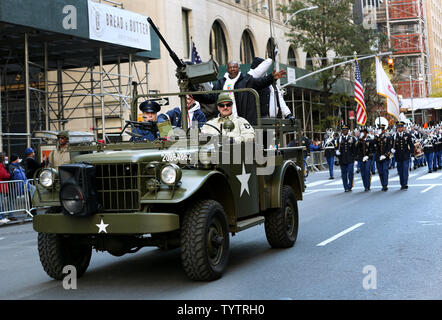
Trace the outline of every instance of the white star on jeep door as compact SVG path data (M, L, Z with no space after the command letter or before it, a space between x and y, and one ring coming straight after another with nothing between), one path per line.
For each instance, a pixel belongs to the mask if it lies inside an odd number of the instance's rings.
M245 189L250 196L248 182L251 174L249 173L248 175L246 172L244 163L243 162L242 170L242 174L236 176L239 181L240 181L241 185L240 197L241 197L244 191Z
M107 233L107 232L106 228L110 225L108 224L104 224L104 223L102 219L101 220L100 224L96 224L96 225L99 229L98 233L105 232L103 233Z

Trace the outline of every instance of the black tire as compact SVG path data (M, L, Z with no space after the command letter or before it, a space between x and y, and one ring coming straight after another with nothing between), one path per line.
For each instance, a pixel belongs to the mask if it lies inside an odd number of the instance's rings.
M201 200L191 207L184 216L181 228L181 257L183 267L188 277L193 280L204 281L208 281L215 280L221 277L227 265L229 254L229 232L227 218L223 208L217 201L211 200Z
M72 245L73 241L69 241L69 239L62 235L42 233L38 233L38 249L41 263L46 273L51 277L57 280L61 280L67 275L63 273L63 268L68 265L76 267L77 277L81 277L86 271L90 262L92 251L92 245Z
M267 239L272 248L288 248L293 246L297 239L299 218L298 217L298 209L296 199L292 188L285 184L282 189L281 200L281 208L271 210L265 217L265 230Z

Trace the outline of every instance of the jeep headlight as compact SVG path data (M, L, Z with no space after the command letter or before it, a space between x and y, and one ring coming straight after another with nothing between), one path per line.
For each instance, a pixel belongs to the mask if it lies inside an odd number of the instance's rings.
M39 182L43 187L48 188L52 188L54 184L57 173L53 168L48 168L42 170L39 175Z
M165 166L161 169L160 178L163 183L169 186L174 186L180 181L182 174L180 167L175 164L172 163Z

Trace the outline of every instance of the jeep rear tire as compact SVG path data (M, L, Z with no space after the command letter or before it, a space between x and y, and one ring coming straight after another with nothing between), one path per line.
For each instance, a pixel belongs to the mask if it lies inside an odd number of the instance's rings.
M270 210L265 218L265 230L267 239L270 245L274 248L288 248L293 246L296 241L298 230L298 211L296 199L292 188L285 184L282 189L281 200L281 208Z
M68 265L76 267L77 277L81 277L88 268L92 252L92 245L74 245L75 242L65 236L56 234L38 233L38 248L41 262L44 269L49 276L57 280L61 280L67 275L63 273L63 268Z
M217 201L211 200L201 200L191 207L184 216L181 228L181 257L183 267L188 277L193 280L208 281L217 279L221 277L227 265L229 253L229 232L226 215L223 208Z

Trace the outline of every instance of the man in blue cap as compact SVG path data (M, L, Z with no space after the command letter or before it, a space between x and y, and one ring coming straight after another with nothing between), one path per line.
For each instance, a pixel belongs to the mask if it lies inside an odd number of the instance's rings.
M42 164L38 162L35 158L35 153L33 149L34 148L27 148L25 151L25 156L26 158L22 160L20 164L25 170L26 178L29 179L33 179L34 173L43 166Z
M401 190L408 190L408 181L409 169L411 154L414 150L414 145L412 139L412 137L410 133L405 132L405 122L401 121L396 123L397 131L394 137L393 146L391 152L395 154L397 164L397 168L398 172L400 178Z
M160 111L161 107L159 103L153 100L147 100L140 104L139 108L142 113L143 122L144 122L142 127L134 127L132 132L138 136L133 136L130 141L153 141L159 138L159 133L157 125L157 113Z

